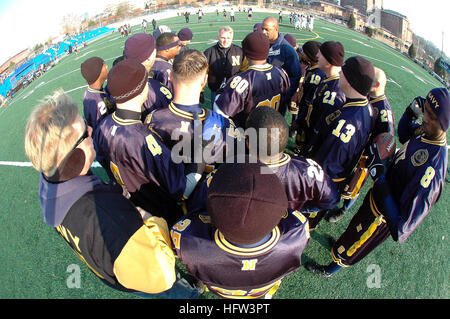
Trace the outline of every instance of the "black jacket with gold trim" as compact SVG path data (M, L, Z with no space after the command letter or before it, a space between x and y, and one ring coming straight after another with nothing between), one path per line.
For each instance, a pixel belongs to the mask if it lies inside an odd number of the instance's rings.
M45 222L55 228L76 254L103 282L109 286L122 291L139 291L149 293L157 293L170 289L176 279L175 268L175 257L172 250L167 224L162 218L152 217L144 221L134 205L122 195L122 189L119 185L114 186L105 184L90 172L87 176L80 176L68 181L59 183L50 183L41 174L40 188L39 193Z

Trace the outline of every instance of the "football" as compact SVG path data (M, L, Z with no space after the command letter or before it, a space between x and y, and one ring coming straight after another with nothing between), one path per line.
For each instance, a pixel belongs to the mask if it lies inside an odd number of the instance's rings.
M381 133L374 138L373 141L372 145L376 145L377 151L378 149L378 154L381 160L385 160L393 156L395 152L396 148L396 143L395 138L392 134L388 133Z

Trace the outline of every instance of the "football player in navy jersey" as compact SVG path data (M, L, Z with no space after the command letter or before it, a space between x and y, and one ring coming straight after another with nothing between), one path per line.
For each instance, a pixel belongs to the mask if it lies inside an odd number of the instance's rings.
M324 120L323 127L319 132L317 141L323 141L318 146L312 157L337 184L341 195L345 189L346 183L354 168L358 165L361 156L368 142L375 125L375 121L372 107L369 103L367 97L372 86L373 81L375 77L374 72L374 68L371 62L358 56L347 59L340 72L339 81L339 87L344 93L346 97L346 101L344 105L327 116ZM321 211L315 222L319 222L325 211Z
M265 164L278 176L285 190L288 200L288 208L302 212L310 220L314 219L318 211L334 208L339 201L340 195L336 185L331 179L314 160L298 156L291 156L284 151L288 141L289 129L284 117L278 112L268 107L258 107L252 111L247 119L245 132L247 145L250 154ZM196 188L187 202L187 211L194 211L205 208L209 185L214 177L215 170L208 175L204 182ZM239 156L235 156L234 161L239 162ZM231 162L228 158L226 162Z
M395 136L395 124L392 109L385 94L385 88L387 81L387 79L384 71L375 67L375 79L374 84L369 94L369 103L373 106L375 121L375 126L370 139L368 146L381 134L388 133L393 136ZM329 211L325 217L328 222L337 222L342 219L354 203L359 195L359 191L363 186L368 178L368 170L364 161L369 155L369 149L366 147L360 162L359 170L355 170L355 172L360 173L348 178L349 182L347 183L349 187L346 186L345 192L342 197L344 198L344 203L342 207Z
M395 241L402 243L411 235L429 213L431 208L438 200L445 184L445 176L448 164L448 154L446 133L450 122L450 96L448 90L444 88L435 88L430 91L424 101L424 112L422 124L418 123L414 110L414 105L408 106L398 124L398 132L400 141L406 141L402 147L397 151L391 165L387 169L382 165L378 165L374 174L375 183L366 196L363 203L345 231L334 244L331 250L332 262L325 267L312 262L307 265L308 269L317 274L328 277L339 271L343 267L348 267L354 265L390 237ZM378 163L379 154L374 152L373 163Z
M117 181L121 185L129 192L134 203L154 215L165 218L170 225L183 214L178 203L188 197L200 178L204 168L201 164L192 164L193 171L189 171L182 163L175 163L172 159L170 150L159 140L158 136L152 133L145 124L140 121L141 115L141 105L146 99L148 95L147 73L144 66L135 60L131 59L125 59L114 66L108 76L108 85L111 93L117 104L117 110L102 121L95 132L93 137L102 155L108 159L105 169L110 171Z
M180 42L177 36L170 32L165 32L160 35L156 40L157 54L152 69L153 75L153 79L157 80L166 87L173 93L173 86L170 80L170 75L172 71L172 62L175 56L179 53L180 49Z
M260 32L252 32L246 36L242 42L242 46L245 56L249 63L248 69L244 72L238 74L229 79L222 93L216 98L213 109L226 117L230 117L238 127L245 127L245 121L252 110L257 107L262 106L267 106L279 110L290 84L288 76L284 70L276 66L267 63L267 59L269 51L269 40L267 36Z
M108 114L112 113L115 109L115 103L105 91L103 86L107 78L108 72L108 67L100 57L91 57L83 62L80 69L83 77L88 84L88 86L85 91L83 99L83 104L84 116L89 126L94 130L96 129L97 123L103 119Z
M143 122L148 114L152 111L156 109L167 107L172 99L173 96L169 89L156 80L152 78L151 69L154 64L156 57L156 42L153 36L145 33L139 33L132 36L127 39L124 46L124 50L123 54L125 58L134 59L141 63L145 67L148 74L148 85L149 87L147 99L142 105L141 114L142 112L141 121Z
M329 115L340 108L345 103L345 95L339 86L339 82L341 67L343 63L345 51L343 45L339 42L327 41L321 45L317 54L318 66L324 72L326 76L320 83L316 90L312 103L309 104L307 110L303 110L301 116L303 123L307 125L302 128L305 132L305 147L300 152L303 156L313 157L318 148L322 142L321 137L321 131L327 131L325 119Z
M182 161L186 162L195 161L198 155L203 156L203 151L199 154L196 153L199 149L194 138L196 116L203 126L201 134L206 127L210 127L217 133L217 137L214 141L218 149L222 150L224 157L226 154L227 137L233 141L240 139L239 132L235 127L232 121L225 118L213 111L203 107L199 104L200 94L207 82L207 77L208 61L203 53L197 50L188 49L182 52L175 57L171 77L174 87L174 99L167 108L156 110L149 115L146 121L150 129L158 136L168 148L172 150L181 157ZM206 160L211 165L214 161ZM173 148L177 145L177 149Z
M295 150L296 153L300 153L300 151L304 146L306 140L305 129L307 126L305 121L308 114L309 108L312 103L319 85L327 77L323 70L319 68L317 56L321 43L316 41L307 41L302 47L301 54L302 60L308 63L308 65L305 71L305 76L300 81L298 89L291 99L289 110L292 115L292 123L291 121L292 131L297 131L296 142L298 146Z
M267 107L259 107L251 112L246 123L246 132L250 129L256 130L256 142L249 138L247 139L250 154L257 156L259 160L268 166L280 179L285 189L287 195L289 209L300 210L309 220L313 219L318 211L330 209L334 208L340 199L340 194L336 185L331 179L323 170L320 165L313 160L299 156L292 156L283 152L286 147L288 140L289 128L284 118L279 112Z
M187 214L171 228L171 235L176 253L190 274L204 283L209 291L223 298L238 299L271 298L280 285L282 279L296 270L301 264L301 256L310 239L307 219L300 212L289 209L284 188L276 175L267 171L268 167L258 162L245 161L247 163L226 163L220 166L211 182L208 194L207 209Z
M108 68L103 59L99 57L91 57L83 62L80 67L82 75L88 84L88 86L85 91L83 99L83 113L88 126L94 131L99 123L109 114L113 113L116 109L116 105L106 88L103 87L108 75ZM97 153L96 159L100 164L105 165L105 159L98 151ZM107 171L110 180L114 182L114 177ZM94 141L94 147L97 151L97 146Z

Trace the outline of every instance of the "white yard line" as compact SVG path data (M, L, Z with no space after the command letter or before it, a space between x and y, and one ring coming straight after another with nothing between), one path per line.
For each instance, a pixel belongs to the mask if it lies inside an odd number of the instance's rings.
M30 162L24 162L6 161L0 161L0 166L6 166L25 167L32 167L32 163ZM95 160L91 166L91 167L96 168L101 167L101 165L96 161Z

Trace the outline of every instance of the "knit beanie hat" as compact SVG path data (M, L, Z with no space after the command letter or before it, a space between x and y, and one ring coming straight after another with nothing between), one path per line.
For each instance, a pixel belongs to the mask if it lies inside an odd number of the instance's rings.
M253 30L254 32L257 31L262 32L262 23L257 23L253 26Z
M264 33L256 31L248 34L242 42L242 48L245 56L250 59L257 60L263 60L267 59L269 51L270 46L269 39Z
M246 245L255 243L261 240L273 230L287 210L288 204L286 193L278 177L266 166L260 162L254 163L226 163L220 166L211 182L208 192L207 209L211 217L212 224L232 243Z
M132 59L126 59L116 64L111 70L108 75L108 90L116 103L125 103L138 95L143 91L148 80L148 76L144 66L136 60Z
M374 81L375 77L375 71L373 66L371 62L359 56L355 56L347 59L342 66L342 71L345 77L351 86L353 88L362 95L367 96L369 93Z
M449 91L445 88L434 88L427 95L426 99L438 118L440 122L442 128L445 132L448 129L450 120L450 98Z
M320 51L327 61L332 65L337 66L341 66L344 60L344 57L345 53L343 45L339 42L329 41L323 43L320 47Z
M87 82L89 85L95 82L99 77L102 70L104 64L104 60L99 57L91 57L84 61L81 65L81 73L83 77Z
M149 58L155 49L156 43L155 39L152 35L144 33L138 33L128 38L125 43L124 50L124 56L128 59L134 59L141 63Z
M293 35L289 34L285 34L284 37L289 44L293 47L297 46L296 39Z
M314 62L318 62L317 55L318 52L321 45L321 43L316 41L309 41L305 43L302 45L303 52L310 60Z
M178 37L180 41L185 41L192 40L193 36L193 35L192 31L188 28L181 28L178 33Z

